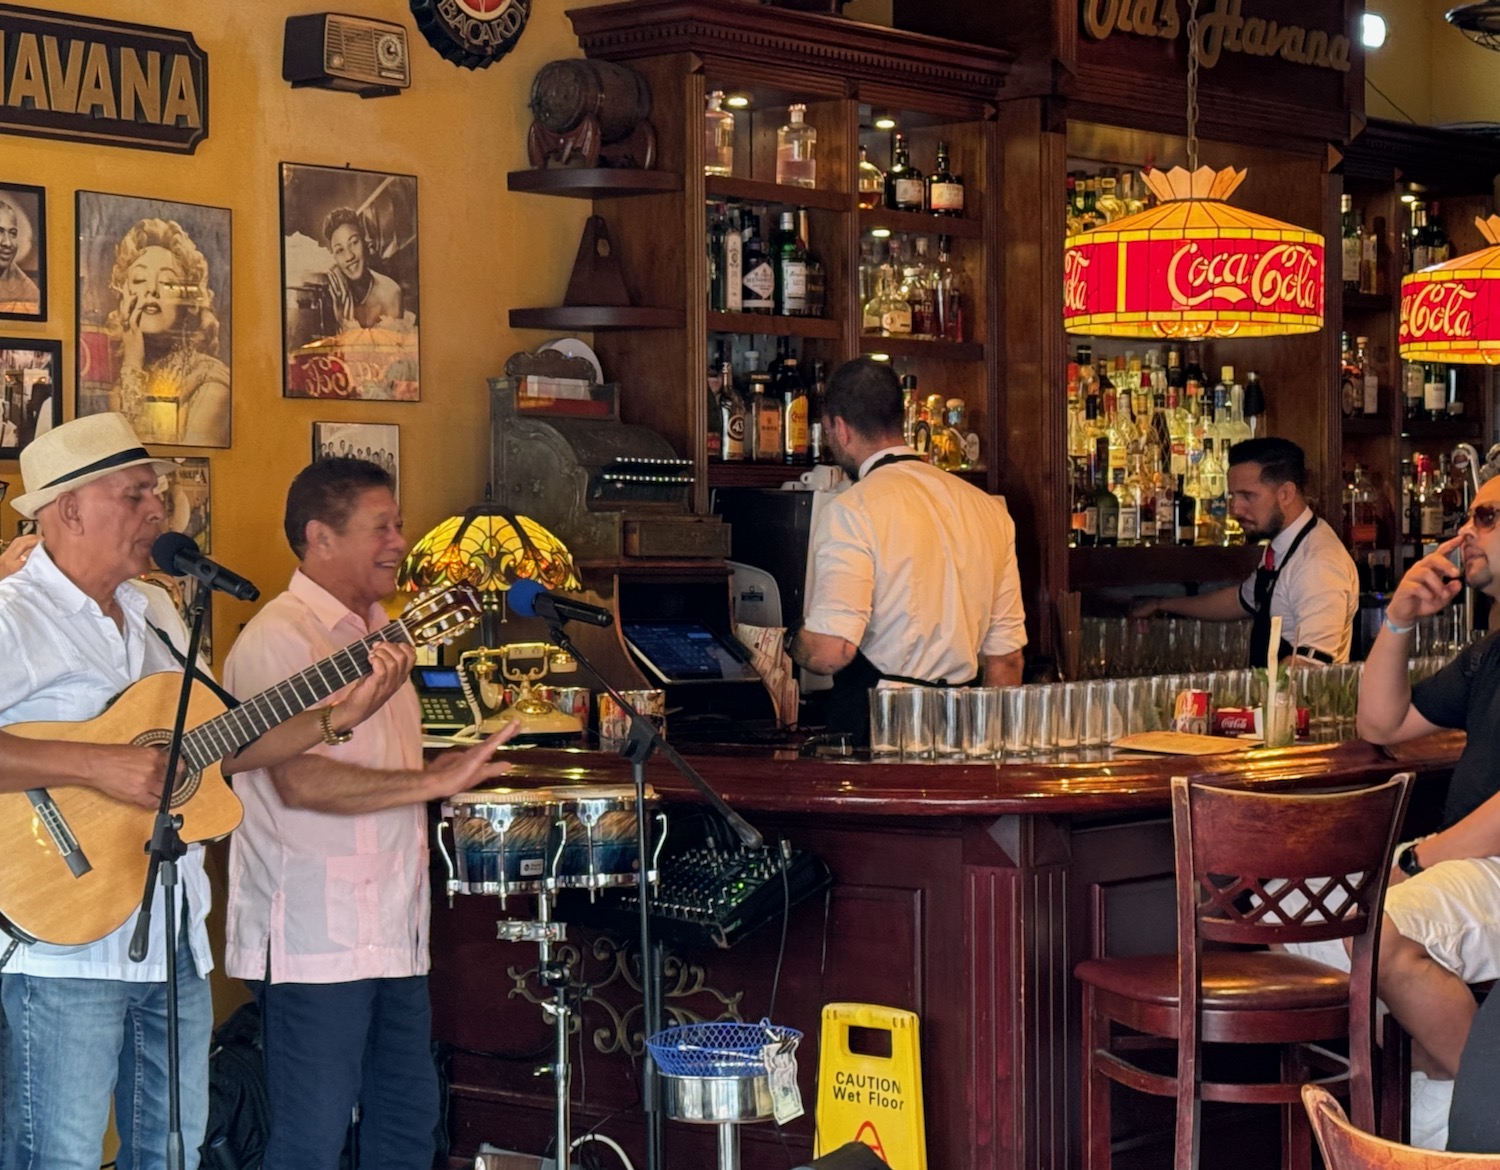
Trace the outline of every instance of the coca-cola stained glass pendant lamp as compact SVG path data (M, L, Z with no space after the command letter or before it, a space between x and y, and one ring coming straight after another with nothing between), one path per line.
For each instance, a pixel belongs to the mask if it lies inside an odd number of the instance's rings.
M1399 343L1401 358L1414 362L1500 364L1500 216L1493 215L1485 219L1475 218L1475 224L1490 246L1408 275L1402 280Z
M1148 171L1141 177L1160 202L1153 208L1066 238L1064 325L1069 333L1105 336L1190 340L1199 338L1278 336L1314 332L1322 329L1324 298L1324 239L1319 233L1234 207L1225 201L1244 179L1245 171L1198 166L1197 112L1198 36L1197 0L1190 0L1186 30L1188 50L1187 170Z

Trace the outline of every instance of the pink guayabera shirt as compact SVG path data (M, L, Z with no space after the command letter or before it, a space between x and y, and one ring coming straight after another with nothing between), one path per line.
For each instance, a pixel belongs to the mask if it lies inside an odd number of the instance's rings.
M426 974L428 967L429 887L425 805L415 804L373 813L342 815L287 808L266 771L256 771L235 777L235 789L245 807L244 823L231 839L225 967L230 976L285 982L324 983ZM299 570L284 593L267 604L238 637L224 667L227 688L241 698L263 691L385 625L388 619L379 605L358 616ZM383 769L408 769L422 766L419 706L409 683L355 730L352 742L335 747L321 745L311 750L348 763Z

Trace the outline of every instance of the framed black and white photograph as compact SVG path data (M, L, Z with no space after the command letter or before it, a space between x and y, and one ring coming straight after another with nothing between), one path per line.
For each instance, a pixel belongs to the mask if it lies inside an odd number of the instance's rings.
M0 182L0 319L43 321L47 318L47 289L45 189L38 186Z
M0 337L0 459L15 459L34 438L62 422L62 345L58 341Z
M418 401L420 397L418 328L419 316L417 185L415 176L291 163L281 164L281 213L284 302L284 393L286 397L358 400Z
M225 448L231 445L231 212L223 208L82 191L77 193L78 321L78 416L117 410L125 414L146 444Z
M155 491L165 509L164 528L186 535L197 543L201 552L212 553L211 523L210 462L205 457L187 457L172 459L172 471L159 470Z
M394 493L399 499L399 425L393 424L346 422L313 422L313 460L317 460L333 457L348 457L368 460L384 468L392 477L395 488Z

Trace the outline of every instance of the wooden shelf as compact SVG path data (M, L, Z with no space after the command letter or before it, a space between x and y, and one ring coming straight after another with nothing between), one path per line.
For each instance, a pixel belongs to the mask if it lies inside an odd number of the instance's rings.
M632 328L681 329L684 325L684 313L677 309L625 306L558 306L558 307L510 309L508 316L512 328L572 330L590 330Z
M1480 419L1465 417L1457 420L1433 421L1410 420L1403 425L1401 436L1414 442L1422 442L1428 440L1471 440L1479 438L1481 429Z
M845 192L785 185L767 181L720 176L706 176L705 181L705 193L711 198L775 204L840 212L852 211L854 206L852 196Z
M743 461L711 461L708 465L707 480L710 487L750 487L776 489L784 482L797 479L813 465L806 464L786 464Z
M1347 436L1390 437L1392 429L1390 419L1382 415L1355 415L1342 418L1342 433Z
M1068 588L1077 591L1103 587L1243 580L1252 572L1261 554L1257 546L1189 546L1161 545L1138 547L1082 547L1068 549Z
M861 353L884 353L894 357L923 358L978 362L984 360L984 345L974 342L958 342L906 337L884 337L876 335L860 335L859 342Z
M754 313L715 312L711 311L706 314L708 331L748 335L765 335L828 339L840 339L843 331L839 321L826 318L786 316Z
M886 228L893 232L936 236L945 235L956 238L977 239L983 235L983 224L980 220L961 217L950 217L877 208L859 211L861 233L867 233L876 228Z
M682 177L679 173L663 171L597 167L589 168L530 169L510 172L507 176L508 190L591 200L595 199L680 191L682 187Z
M1342 299L1345 312L1390 312L1394 306L1394 298L1389 294L1344 293Z

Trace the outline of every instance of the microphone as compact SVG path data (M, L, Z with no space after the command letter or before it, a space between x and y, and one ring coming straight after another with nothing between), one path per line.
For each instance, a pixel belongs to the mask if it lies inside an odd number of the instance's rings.
M155 540L152 547L152 558L159 568L171 575L192 577L212 589L222 591L239 600L254 601L259 597L259 589L249 581L203 555L195 541L182 533L165 532Z
M615 620L609 610L570 598L560 594L545 591L537 581L523 579L510 587L507 597L510 608L519 615L525 617L540 617L551 623L561 625L570 620L575 620L601 627L611 626Z

